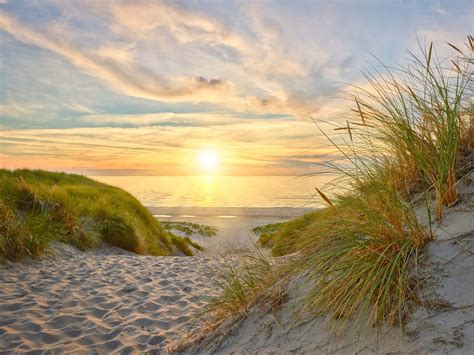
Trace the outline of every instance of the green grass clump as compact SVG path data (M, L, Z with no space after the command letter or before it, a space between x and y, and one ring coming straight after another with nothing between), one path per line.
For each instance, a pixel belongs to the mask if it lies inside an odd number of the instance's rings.
M301 239L308 227L309 227L317 221L321 219L325 219L333 212L328 209L322 209L313 212L307 213L302 216L284 223L277 223L264 226L260 226L253 229L253 232L259 235L258 244L259 246L271 248L271 252L273 256L280 256L297 252L301 247L300 243Z
M2 201L0 201L0 255L8 259L16 259L18 255L26 254L29 256L37 256L43 253L47 247L50 237L50 233L45 234L43 238L35 238L35 229L38 229L38 223L40 228L43 226L47 227L44 220L39 219L35 224L31 219L26 218L22 224L18 219L14 210L13 210Z
M252 232L256 233L255 234L260 236L266 234L273 234L277 232L284 224L285 223L282 222L278 223L274 223L261 226L258 226L252 229Z
M252 229L252 232L258 236L259 238L257 244L258 246L265 247L272 247L274 243L274 238L276 234L281 228L284 224L285 223L274 223L265 225L261 226L258 226Z
M132 225L123 217L117 214L113 214L109 213L105 210L101 210L97 216L99 232L103 240L109 244L120 248L138 253L144 253L143 246L140 242L138 235L136 234Z
M162 221L161 224L166 230L175 230L180 231L188 235L196 234L204 236L208 236L208 237L216 235L218 230L214 227L200 224L196 223L177 221L179 222L171 221Z
M170 233L170 237L172 242L180 252L187 256L192 256L193 254L191 247L197 250L202 251L204 250L200 245L193 241L188 237L182 237L171 234Z
M407 310L407 303L411 293L409 277L410 267L423 246L431 237L418 222L412 205L382 176L373 175L362 184L360 189L355 188L351 194L336 196L330 209L334 212L329 218L317 220L306 229L300 241L301 257L294 263L294 272L305 272L310 286L302 307L303 312L310 310L316 314L330 314L337 319L348 319L354 317L372 322L386 321L397 322Z
M359 134L360 143L365 143L372 149L381 149L392 157L396 157L398 165L412 168L412 176L407 177L421 184L422 189L433 188L436 194L436 219L441 221L443 205L449 207L457 203L458 195L456 185L456 175L459 165L462 140L472 124L472 70L474 46L473 38L469 36L466 48L449 45L456 51L449 60L439 59L432 43L427 49L422 49L420 57L410 53L409 63L406 67L392 69L383 65L383 71L376 70L366 75L371 89L358 89L349 95L356 104L352 117L348 117L347 126L350 134L351 129L357 133L358 127L363 127L365 134Z
M232 257L224 258L216 270L215 279L218 286L221 292L216 296L212 297L202 314L214 316L216 321L224 319L230 315L241 313L257 302L267 307L272 307L280 303L284 297L283 288L278 286L278 281L281 277L280 273L280 269L274 260L258 250L252 251L242 251L233 253Z
M144 206L130 194L118 188L107 185L79 175L25 169L12 171L0 169L0 256L12 260L20 260L26 257L36 257L42 255L53 240L71 244L82 250L88 250L97 246L100 241L137 253L155 255L171 255L186 248L186 255L192 255L190 248L196 245L183 238L173 236L165 230Z

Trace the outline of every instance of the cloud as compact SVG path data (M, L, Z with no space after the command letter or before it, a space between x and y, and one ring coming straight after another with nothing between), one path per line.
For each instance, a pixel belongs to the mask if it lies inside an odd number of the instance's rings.
M439 1L433 5L432 8L433 11L440 15L444 15L446 14L446 10L442 7Z
M220 96L228 94L231 84L222 80L214 79L209 80L202 77L189 78L183 77L178 77L168 80L156 74L145 73L128 66L122 65L118 62L103 56L104 49L99 50L99 56L87 53L67 43L61 41L57 36L44 32L34 31L4 12L0 12L0 28L14 36L19 41L49 50L66 58L76 65L91 74L104 80L117 89L129 95L144 98L177 102L182 101L221 101Z
M178 114L171 112L163 112L159 113L137 114L100 114L96 113L92 114L84 115L80 117L81 123L90 124L89 127L134 127L157 126L196 127L213 126L234 124L238 122L238 118L231 114L227 113L190 113Z
M293 57L286 44L281 37L282 29L277 23L270 23L254 8L249 5L241 10L243 14L250 14L249 19L243 26L247 30L238 30L229 25L225 20L190 6L161 1L155 2L141 1L95 2L90 10L73 3L64 5L70 14L83 14L79 17L66 17L70 21L80 21L89 16L88 11L101 14L101 19L113 32L99 35L97 48L78 47L72 43L79 41L72 25L60 25L53 20L40 30L30 25L26 25L5 12L0 12L0 27L20 41L49 50L64 57L78 67L108 83L112 89L130 96L172 103L186 102L197 103L203 102L214 103L235 111L244 112L289 114L301 118L308 111L316 112L325 102L318 96L307 91L302 97L288 85L288 80L307 80L311 76L299 59ZM153 38L159 38L156 56L143 57L143 48L154 48ZM217 70L222 73L217 78L206 75ZM76 37L75 41L65 39L70 37ZM178 71L189 72L185 76ZM187 59L188 52L193 60ZM194 58L199 58L200 62L196 63Z
M210 41L222 43L231 47L240 48L246 47L245 39L231 31L224 25L217 20L204 14L199 11L192 11L172 3L168 3L164 1L148 2L150 1L124 1L112 3L110 9L115 18L115 22L111 24L111 28L115 31L123 35L135 35L146 36L158 28L165 28L183 43L195 41Z
M95 51L84 51L61 39L59 35L44 31L40 32L30 28L6 13L0 11L0 28L9 33L19 41L46 49L64 57L88 73L105 81L113 88L128 95L143 98L168 102L212 102L239 111L251 110L260 113L286 113L299 115L304 111L308 111L308 102L304 102L297 99L278 96L249 96L242 94L243 88L238 89L230 82L226 80L199 76L193 77L177 76L170 78L166 78L152 71L140 69L133 60L132 55L126 49L109 46L103 46ZM194 25L210 31L214 30L219 31L219 39L226 43L234 44L238 47L245 47L243 40L238 40L215 24L198 19L190 20L189 26ZM183 17L188 19L191 14ZM250 52L249 47L244 50Z
M73 111L81 113L86 113L91 114L96 112L95 110L82 104L78 103L69 103L65 105L65 107Z
M43 167L68 169L75 168L110 168L123 167L126 160L127 167L145 169L152 166L167 167L167 174L178 173L193 173L185 169L191 169L197 151L212 144L222 155L227 171L239 166L246 171L267 163L266 168L260 171L272 174L271 166L279 171L279 162L294 155L300 157L305 156L316 131L310 123L303 121L295 121L289 118L276 120L268 124L258 119L239 119L228 116L218 119L218 115L201 118L203 125L196 125L197 114L193 114L180 119L195 126L159 126L126 128L112 127L98 127L59 129L37 129L9 130L8 134L0 136L1 151L3 155L3 166L15 166L41 163ZM104 117L89 115L86 119L109 120L120 120L125 119L132 121L134 117ZM147 119L153 119L152 115L142 115L134 119L145 124ZM173 114L167 113L157 117L165 121ZM327 151L323 149L319 151L322 155Z
M239 85L234 84L233 96L225 98L225 104L236 110L255 110L259 112L267 112L294 113L296 107L300 112L304 104L304 111L308 110L307 102L286 98L292 96L291 89L281 81L295 80L308 76L308 69L298 60L294 59L279 34L280 30L261 20L255 9L249 12L251 20L247 25L251 27L248 32L235 30L222 19L216 19L198 10L165 2L124 1L111 5L112 11L115 18L112 28L123 36L137 35L147 39L156 35L158 30L166 32L185 47L179 49L185 52L203 52L204 57L214 52L217 57L211 59L222 61L218 65L232 66L232 74L239 73ZM249 88L257 94L248 96ZM260 102L266 102L264 110ZM165 36L160 44L167 41ZM175 42L169 46L176 46ZM278 96L275 91L281 92ZM231 53L235 53L233 59Z
M29 107L25 107L24 105L20 105L16 103L11 103L7 104L0 104L0 114L3 116L7 116L12 117L19 118L30 115L35 111L33 109Z
M121 48L108 45L99 48L96 52L98 56L104 58L108 60L113 60L119 63L129 65L133 63L133 52L128 48Z

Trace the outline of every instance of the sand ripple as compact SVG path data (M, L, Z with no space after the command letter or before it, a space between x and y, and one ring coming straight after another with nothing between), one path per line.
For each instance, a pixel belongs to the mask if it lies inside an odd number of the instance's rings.
M209 273L217 261L211 257L162 257L140 256L113 248L83 254L71 247L58 245L60 251L56 256L23 264L10 264L0 267L0 353L20 353L32 351L39 353L46 351L54 353L121 353L140 352L163 353L169 343L174 341L184 333L198 326L193 316L205 303L205 298L215 292Z

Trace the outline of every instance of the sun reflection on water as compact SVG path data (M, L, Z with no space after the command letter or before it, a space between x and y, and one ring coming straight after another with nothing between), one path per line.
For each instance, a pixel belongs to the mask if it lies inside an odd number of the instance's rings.
M296 178L292 176L231 176L204 175L200 176L97 176L92 178L106 183L123 188L133 194L146 206L165 207L314 207L321 200L314 195L314 187L320 187L334 177L328 176L317 176L309 178Z

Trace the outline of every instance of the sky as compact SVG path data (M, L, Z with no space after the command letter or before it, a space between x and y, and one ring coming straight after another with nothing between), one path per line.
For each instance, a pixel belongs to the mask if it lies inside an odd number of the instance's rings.
M379 60L388 65L403 64L407 59L407 49L416 51L419 43L433 41L441 53L447 42L463 43L467 35L474 32L474 6L472 1L397 1L393 0L329 1L227 1L0 0L0 166L4 168L35 168L107 175L193 175L202 173L199 162L206 151L218 156L218 173L224 175L297 175L316 172L333 152L310 117L317 119L327 131L348 103L340 99L340 92L354 85L364 86L363 71Z

